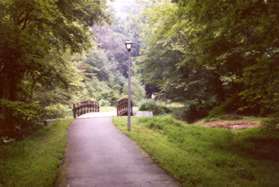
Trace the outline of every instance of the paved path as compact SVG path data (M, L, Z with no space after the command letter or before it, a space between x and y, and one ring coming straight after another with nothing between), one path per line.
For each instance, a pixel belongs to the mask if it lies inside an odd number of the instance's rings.
M161 169L151 161L151 160L144 152L140 150L136 144L116 129L112 123L112 118L106 113L103 118L99 115L87 116L87 118L80 118L74 121L69 130L69 140L64 167L65 172L64 177L64 185L60 184L59 186L81 187L140 187L168 187L177 186L174 180L170 177Z

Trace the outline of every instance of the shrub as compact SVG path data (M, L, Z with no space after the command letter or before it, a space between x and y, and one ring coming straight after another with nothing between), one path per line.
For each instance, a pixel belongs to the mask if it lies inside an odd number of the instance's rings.
M217 106L212 109L209 113L208 117L211 118L216 117L222 115L224 115L226 113L226 109L225 109L224 105L219 105L221 106Z
M69 109L67 106L60 104L53 104L55 105L51 105L45 108L46 112L45 113L44 118L51 119L57 118L61 118L65 117L68 113Z
M241 100L239 98L238 94L232 96L227 98L222 104L221 102L218 106L214 105L215 106L211 109L210 110L208 116L210 118L222 116L228 113L234 113L243 114L238 110L240 110L240 106Z
M13 118L14 120L18 120L21 122L26 122L37 121L38 119L38 114L42 111L37 103L27 103L19 101L12 101L1 99L0 102L0 108L5 111L6 114L9 114L9 117Z
M209 107L205 105L199 103L191 102L193 103L188 103L185 107L180 110L175 112L175 115L177 118L188 122L191 123L204 117L207 115L208 115Z
M145 100L141 102L139 109L141 111L152 111L154 115L158 115L170 113L171 111L171 110L159 103L151 99L147 99L149 100Z
M110 101L102 99L99 100L99 105L102 106L111 106L111 105Z
M268 119L267 119L262 122L263 127L264 127L269 130L279 130L279 116L277 115L272 117Z
M40 121L41 117L42 110L38 103L27 103L20 101L11 101L3 99L0 99L0 108L2 113L0 121L0 127L2 130L2 132L0 132L0 135L17 136L21 136L24 130L28 129L33 126L32 125L37 123Z

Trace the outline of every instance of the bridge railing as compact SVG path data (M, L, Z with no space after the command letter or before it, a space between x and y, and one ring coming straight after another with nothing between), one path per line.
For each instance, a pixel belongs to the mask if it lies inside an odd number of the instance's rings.
M84 101L79 103L73 104L73 114L74 118L78 117L84 114L92 112L99 112L100 108L98 102L94 101Z
M117 103L117 116L127 116L128 114L128 98L122 98L124 99L120 99ZM133 110L132 108L131 115L133 115ZM133 107L133 102L132 105Z

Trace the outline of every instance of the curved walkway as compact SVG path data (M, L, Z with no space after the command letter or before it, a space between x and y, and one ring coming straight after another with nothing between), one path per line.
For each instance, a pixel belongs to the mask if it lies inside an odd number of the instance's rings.
M87 118L82 118L76 119L69 129L69 138L64 167L64 183L57 186L78 187L142 187L168 187L177 186L175 181L156 165L152 161L136 144L120 132L112 123L112 117L109 117L108 112L103 115L104 117L100 114L91 116L87 114Z

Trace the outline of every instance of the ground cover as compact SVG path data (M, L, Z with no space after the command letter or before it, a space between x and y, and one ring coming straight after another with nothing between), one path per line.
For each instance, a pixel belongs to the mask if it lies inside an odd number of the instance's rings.
M197 124L192 125L176 120L170 116L160 116L152 118L133 118L133 123L132 132L127 132L125 117L118 117L114 118L114 124L123 132L138 143L153 159L157 163L180 182L184 186L279 186L279 168L279 131L270 131L263 128L234 129L220 128L207 128Z
M26 139L5 145L0 143L0 186L7 187L21 187L25 186L32 187L48 187L53 186L56 178L58 169L64 157L64 153L67 140L67 129L72 120L73 119L60 120L51 125L47 127L42 128Z

